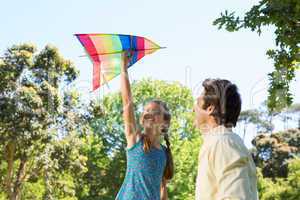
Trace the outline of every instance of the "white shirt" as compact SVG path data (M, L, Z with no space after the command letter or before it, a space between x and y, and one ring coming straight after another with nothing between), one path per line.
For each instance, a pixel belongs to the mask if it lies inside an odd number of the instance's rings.
M219 126L204 134L203 135L203 144L199 154L198 172L196 186L196 200L258 200L256 168L251 155L240 137L229 129L223 126Z

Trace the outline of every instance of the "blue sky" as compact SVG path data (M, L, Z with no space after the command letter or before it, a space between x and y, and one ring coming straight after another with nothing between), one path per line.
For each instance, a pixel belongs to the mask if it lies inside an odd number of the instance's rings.
M266 99L268 83L267 74L273 70L272 61L267 59L265 53L268 48L274 47L274 38L272 26L265 29L260 37L254 32L244 30L236 33L229 33L212 25L213 20L217 18L221 12L227 9L242 14L259 1L255 0L225 0L221 1L213 0L208 1L194 0L179 1L175 0L153 0L149 1L135 0L87 0L83 1L73 0L63 0L40 1L36 0L18 1L14 0L6 1L2 0L0 10L0 16L2 20L0 35L0 51L3 51L12 44L27 42L36 43L39 49L43 48L46 44L52 44L58 47L63 56L73 61L80 71L81 75L75 84L85 95L93 96L90 92L91 86L92 65L87 57L78 57L84 54L83 48L73 35L75 33L120 33L144 36L167 48L158 51L151 55L144 58L130 69L131 80L137 80L147 77L169 81L179 81L192 89L195 96L199 95L199 90L194 89L206 78L226 78L237 84L240 90L243 100L243 109L254 108ZM119 86L119 79L117 78L109 84L110 89L104 88L101 95L117 90ZM300 95L295 86L300 84L298 80L292 84L292 91L295 95L295 101L300 102ZM296 79L299 79L299 72Z

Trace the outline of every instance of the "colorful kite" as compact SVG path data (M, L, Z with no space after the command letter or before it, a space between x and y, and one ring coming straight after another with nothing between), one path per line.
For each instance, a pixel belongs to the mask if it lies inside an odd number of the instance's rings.
M162 47L143 37L129 35L111 34L75 34L81 43L83 45L93 64L93 90L95 90L115 77L121 73L121 65L123 64L122 55L123 52L130 52L133 54L131 59L128 64L128 68L131 66L143 57L154 52Z

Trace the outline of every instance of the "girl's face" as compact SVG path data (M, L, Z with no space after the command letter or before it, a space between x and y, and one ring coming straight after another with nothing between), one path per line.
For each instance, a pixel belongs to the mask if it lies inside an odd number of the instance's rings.
M156 103L152 102L151 102L145 106L141 118L141 123L144 128L150 130L154 130L150 132L152 132L157 134L161 134L161 130L164 125L165 125L164 114L164 110L162 106Z

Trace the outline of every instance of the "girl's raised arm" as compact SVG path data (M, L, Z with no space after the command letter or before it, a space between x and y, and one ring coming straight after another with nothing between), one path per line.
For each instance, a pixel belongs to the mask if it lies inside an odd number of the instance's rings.
M121 68L121 91L123 106L123 118L125 126L125 134L127 142L127 148L129 148L133 146L136 142L137 129L135 120L134 111L134 107L130 84L128 74L127 67L130 57L131 56L128 56L127 52L126 52L122 54L122 57L124 61Z

